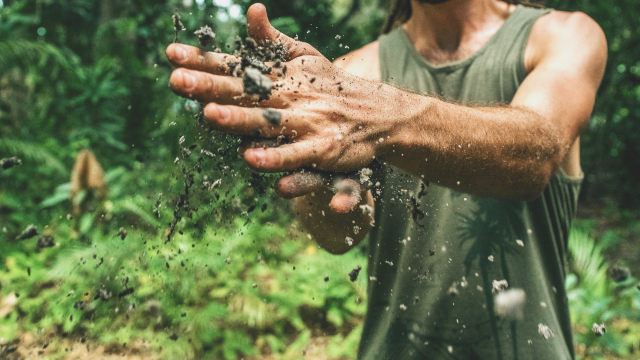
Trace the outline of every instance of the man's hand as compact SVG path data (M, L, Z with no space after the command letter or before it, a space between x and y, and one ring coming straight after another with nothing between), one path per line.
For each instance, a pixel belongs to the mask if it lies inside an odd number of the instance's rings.
M249 8L247 16L249 34L259 43L273 42L283 44L288 51L286 76L279 78L274 74L269 75L272 81L281 86L274 90L270 99L257 102L243 92L242 78L231 77L227 62L238 61L230 55L201 51L197 48L178 44L171 44L167 50L168 60L178 68L173 73L170 80L172 88L179 95L207 103L204 109L204 116L214 128L232 134L258 136L262 138L285 138L285 144L277 147L255 147L248 143L243 145L244 158L250 167L261 172L280 172L304 169L328 172L347 172L363 168L375 158L380 140L389 123L376 104L376 99L385 99L385 92L389 93L396 89L352 76L337 68L310 45L290 38L273 28L269 23L264 5L256 4ZM320 189L320 181L304 180L299 174L283 178L275 186L281 196L289 198L303 195ZM349 198L345 192L339 192L332 204L333 211L345 213L355 209L365 193L357 190L358 197ZM267 107L283 115L278 123L266 119L263 112ZM381 96L371 97L372 91L378 91Z

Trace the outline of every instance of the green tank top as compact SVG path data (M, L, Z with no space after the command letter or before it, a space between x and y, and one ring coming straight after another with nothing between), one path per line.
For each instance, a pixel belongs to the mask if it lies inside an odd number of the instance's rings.
M559 172L554 175L540 197L530 202L497 200L477 197L431 184L427 187L417 178L391 166L381 164L377 172L380 184L374 192L376 203L375 225L370 235L368 266L368 305L358 357L363 360L454 359L529 360L574 358L568 303L564 285L568 235L575 212L581 179L568 177ZM552 10L518 6L490 40L470 58L441 66L430 65L413 47L401 27L379 38L381 80L421 94L435 95L463 104L508 104L527 74L524 65L524 53L532 26L537 19ZM524 319L514 320L495 314L494 299L503 280L508 283L508 288L525 290ZM546 326L554 334L544 337Z

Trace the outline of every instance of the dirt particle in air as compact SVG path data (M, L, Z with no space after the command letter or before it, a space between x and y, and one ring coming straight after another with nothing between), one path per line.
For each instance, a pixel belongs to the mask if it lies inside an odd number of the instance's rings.
M509 320L522 320L524 317L524 305L526 297L525 291L521 289L510 289L508 290L499 292L495 297L494 302L494 308L497 315Z
M551 329L547 326L541 323L539 323L538 326L538 333L546 339L544 340L548 340L549 338L554 336L554 334Z
M177 341L179 337L178 336L176 333L174 333L168 338L174 341Z
M492 293L499 293L507 289L508 288L508 284L507 280L493 280L492 283Z
M125 240L128 234L126 230L122 227L120 227L116 236L120 236L121 238L121 240Z
M351 272L347 275L349 275L350 281L355 282L357 279L359 274L362 269L362 266L360 265L356 265L358 266L351 270Z
M179 31L181 31L185 29L181 21L181 18L179 13L177 8L172 16L175 34L174 43L178 40L178 35Z
M628 279L630 275L630 271L629 268L617 265L613 265L607 269L607 275L615 282L622 282Z
M594 323L592 327L592 331L595 335L596 337L600 337L606 333L606 331L605 324L603 323L599 325L596 323Z
M270 125L276 126L280 125L282 116L282 114L278 111L271 109L264 109L263 112L263 116L267 121Z
M327 275L324 279L325 282L328 282L329 281L329 277Z
M29 239L38 235L38 233L37 226L36 226L32 224L26 227L21 234L16 237L15 240L19 241L21 240L25 240Z
M212 44L215 39L216 35L210 27L205 25L198 30L194 32L194 33L198 38L200 45L203 47L210 46L208 45Z
M38 249L41 249L55 246L55 240L53 236L49 235L43 235L38 238L37 243L36 245Z
M19 158L15 157L11 157L9 158L4 158L0 160L0 165L4 171L5 170L22 164L22 162Z
M119 293L118 296L120 298L122 298L131 294L133 294L134 290L133 288L129 288Z
M448 290L448 295L453 296L457 296L459 294L459 290L457 288L457 284L454 282L450 287Z

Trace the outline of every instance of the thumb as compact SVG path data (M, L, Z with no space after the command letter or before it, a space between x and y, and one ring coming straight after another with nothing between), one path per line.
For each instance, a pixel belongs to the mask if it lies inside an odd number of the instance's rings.
M259 43L272 42L281 43L288 51L287 61L305 55L322 56L320 52L307 43L295 40L287 36L276 29L270 24L267 14L265 6L259 2L250 6L247 12L247 25L249 35Z

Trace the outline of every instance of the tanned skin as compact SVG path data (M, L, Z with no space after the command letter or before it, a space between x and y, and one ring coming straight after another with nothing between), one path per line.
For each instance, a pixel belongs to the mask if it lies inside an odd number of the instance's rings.
M255 39L282 42L289 50L287 76L282 87L269 100L253 103L242 95L242 80L227 75L228 54L202 53L197 48L176 44L167 48L168 59L176 67L170 79L172 89L179 95L207 102L205 117L218 130L236 134L250 134L257 130L266 137L275 137L283 132L292 142L277 148L244 150L244 158L248 166L259 172L280 172L306 168L334 172L349 172L366 166L375 158L439 185L474 195L499 199L532 200L539 196L554 173L560 168L569 176L580 176L579 135L588 122L606 63L607 45L603 32L593 20L584 14L555 11L538 19L534 25L525 52L525 67L528 73L511 103L493 107L470 107L448 103L432 97L413 94L380 82L378 43L374 42L331 63L310 45L287 37L270 26L264 5L254 4L247 13L248 30ZM477 52L493 35L516 7L497 0L453 0L437 5L413 3L412 17L403 26L414 47L428 62L442 64L467 58ZM321 247L338 254L349 250L345 236L360 242L369 230L372 216L361 211L359 205L375 206L370 192L355 196L343 193L334 194L327 189L317 189L312 193L296 199L294 205L303 223ZM272 126L262 116L262 108L275 108L282 112L284 120L280 126ZM283 197L294 191L296 183L286 176L276 184L276 189ZM353 225L362 228L356 236Z

